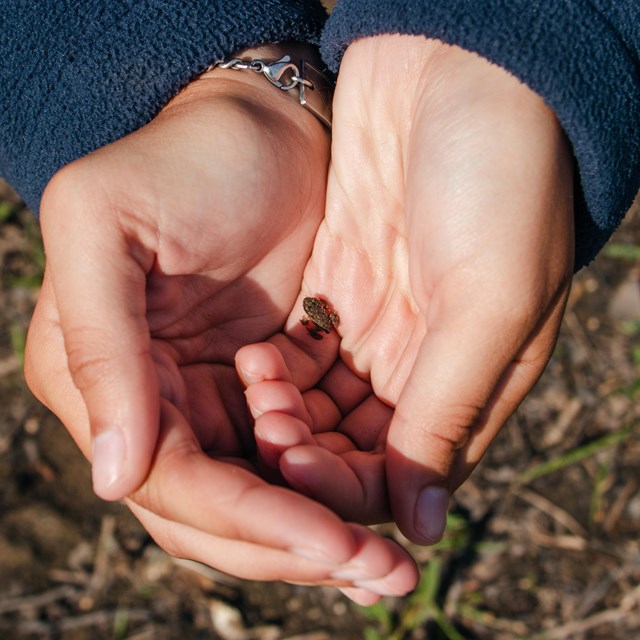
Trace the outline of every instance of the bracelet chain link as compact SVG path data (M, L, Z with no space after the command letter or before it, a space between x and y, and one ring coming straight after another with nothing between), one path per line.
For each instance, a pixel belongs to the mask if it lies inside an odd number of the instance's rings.
M245 60L236 57L226 60L215 61L206 71L210 71L216 68L244 71L248 70L262 75L273 85L283 91L299 90L299 101L301 105L310 111L327 127L331 128L333 84L327 76L303 59L298 64L294 63L288 54L276 61L270 63L260 59L250 60Z

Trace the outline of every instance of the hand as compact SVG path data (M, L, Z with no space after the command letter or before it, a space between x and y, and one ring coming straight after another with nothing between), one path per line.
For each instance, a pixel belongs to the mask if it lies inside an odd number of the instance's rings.
M405 535L419 543L434 543L443 533L449 495L469 475L505 421L536 382L552 353L569 289L573 266L572 163L570 149L555 116L539 97L505 71L464 50L420 37L386 35L360 40L350 46L342 62L334 104L332 160L328 183L326 217L320 228L304 278L303 295L323 295L341 317L338 333L313 341L297 321L303 313L300 296L283 334L266 345L246 346L237 356L239 371L249 385L247 395L256 419L255 429L263 464L278 470L292 487L329 505L340 514L368 522L392 515Z
M30 331L26 359L27 380L38 397L59 416L87 457L92 458L95 491L106 500L127 496L130 507L162 547L175 555L190 557L241 577L357 587L351 595L365 603L377 599L376 593L404 593L416 584L416 569L410 558L397 546L360 526L345 524L326 508L283 488L269 485L252 472L253 444L243 392L233 368L233 356L240 345L265 339L281 327L298 291L304 267L323 211L329 142L323 127L290 99L253 74L216 70L193 82L146 127L65 168L47 187L40 215L47 257L46 277Z

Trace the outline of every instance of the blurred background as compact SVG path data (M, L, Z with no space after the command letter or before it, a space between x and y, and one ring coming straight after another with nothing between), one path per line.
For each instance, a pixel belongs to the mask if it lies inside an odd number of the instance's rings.
M336 591L240 581L198 564L170 558L157 548L125 507L101 502L91 492L89 467L59 422L30 395L21 372L28 323L37 298L44 267L44 255L35 218L5 184L0 187L0 638L129 639L218 638L223 640L490 639L611 639L640 637L640 278L640 209L637 204L595 263L577 274L555 354L539 384L501 433L484 461L455 497L444 541L432 548L414 547L390 525L379 529L410 549L422 567L422 582L414 593L403 599L388 598L368 609L353 605Z

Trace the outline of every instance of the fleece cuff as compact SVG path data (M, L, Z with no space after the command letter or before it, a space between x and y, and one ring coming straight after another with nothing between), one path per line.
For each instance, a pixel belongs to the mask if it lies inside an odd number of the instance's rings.
M476 53L505 68L539 94L556 113L572 145L578 171L576 190L576 268L588 263L599 250L627 212L640 185L640 21L640 2L636 0L596 0L568 2L553 0L494 0L483 2L471 0L341 0L328 20L322 39L322 53L326 63L336 72L346 47L356 39L386 33L422 35L460 46Z
M42 0L35 2L17 0L3 5L0 38L0 172L36 213L44 187L56 171L73 160L118 139L148 123L181 88L216 59L240 49L260 44L288 40L317 43L327 14L318 0L81 0Z

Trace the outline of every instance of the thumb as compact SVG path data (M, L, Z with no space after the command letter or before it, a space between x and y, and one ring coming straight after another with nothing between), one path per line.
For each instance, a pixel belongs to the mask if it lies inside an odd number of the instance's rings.
M65 179L54 178L43 199L41 219L49 272L51 276L70 373L86 404L92 436L92 469L94 490L102 499L112 500L121 499L139 487L146 477L157 438L159 415L158 383L150 350L151 341L145 315L146 273L153 263L153 254L149 255L118 225L117 212L107 207L101 211L94 193L84 193Z
M387 455L387 479L392 510L399 527L408 538L420 544L433 544L441 538L445 528L449 496L472 471L501 427L538 379L552 351L561 312L560 302L539 329L534 331L520 323L510 325L503 319L481 320L478 314L446 323L439 329L431 329L425 337L410 375L397 404L388 434Z

